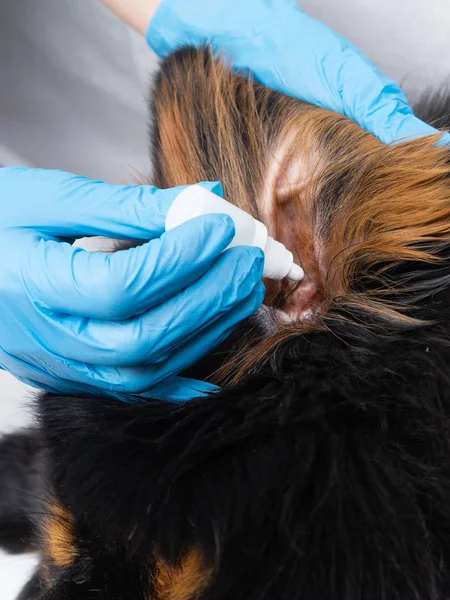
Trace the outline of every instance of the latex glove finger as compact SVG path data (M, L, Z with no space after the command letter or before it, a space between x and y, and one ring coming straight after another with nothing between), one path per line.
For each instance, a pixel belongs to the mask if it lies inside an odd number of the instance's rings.
M340 53L331 43L325 61L324 68L327 75L334 84L331 88L331 92L337 99L338 93L341 99L333 109L351 118L386 143L437 134L438 130L417 118L413 112L404 93L396 83L381 72L358 50L342 37L330 31L322 24L311 19L316 26L327 31L329 36L335 36L336 44L340 43Z
M158 385L197 362L201 357L219 345L241 321L255 312L262 302L264 295L264 286L260 281L248 297L242 301L188 344L180 348L163 364L144 367L103 367L64 359L52 361L52 371L50 376L45 370L45 364L39 368L23 360L19 361L11 356L9 362L7 354L5 366L19 378L27 383L54 393L64 393L97 394L98 390L127 401L126 395L145 394L140 398L170 398L171 385L167 383L158 390ZM187 399L198 395L198 389L206 391L213 390L213 386L192 380L184 398L183 391L178 382L175 400ZM55 378L59 379L57 389L53 384ZM35 374L30 377L30 372Z
M27 294L35 304L45 310L98 319L123 319L140 314L172 297L195 281L209 269L220 254L230 243L234 235L234 223L227 215L203 215L193 219L153 240L141 246L112 254L94 253L63 243L47 240L38 239L31 245L24 246L20 269L22 286L26 286ZM13 264L9 275L12 280L17 275L17 269ZM15 290L12 283L11 294Z
M137 399L157 399L175 402L181 402L214 394L220 391L220 387L211 383L207 382L179 376L175 376L160 383L149 391L139 395Z
M110 396L128 403L139 402L146 400L159 399L167 401L180 402L187 401L195 398L204 397L219 392L221 388L211 383L179 376L175 376L155 386L151 391L147 391L140 394L130 394L115 392L110 392ZM59 394L67 394L73 396L74 392L74 386L69 382L64 382L56 388L48 384L48 379L39 374L35 379L16 375L16 378L26 384L36 388L40 388L50 393ZM81 383L78 387L78 393L85 395L88 394L98 395L99 389L91 386L82 386Z
M63 317L55 321L53 310L50 314L42 313L42 321L46 320L46 327L41 326L42 342L52 354L62 356L70 360L105 366L130 366L171 362L171 355L229 312L233 312L233 319L237 314L234 308L250 296L261 281L264 260L260 248L235 247L222 254L215 264L197 281L170 299L138 317L116 322L82 319L74 317Z
M149 44L157 54L163 56L184 45L200 46L208 42L220 53L225 52L236 70L251 71L257 81L273 89L304 101L347 115L385 142L391 142L400 138L436 133L436 130L415 118L402 91L397 84L383 74L349 42L306 14L294 0L218 0L209 3L202 0L194 0L188 3L183 0L162 0L150 24L147 34Z
M204 348L208 347L210 351L219 346L222 341L227 338L241 321L254 313L260 306L264 298L265 290L263 283L259 282L249 297L240 303L236 310L228 313L194 339L180 348L164 363L150 367L144 371L143 379L139 382L139 376L134 383L140 387L135 390L143 397L183 400L182 394L177 394L178 398L174 396L174 386L170 384L174 375L183 371L197 362L205 355ZM160 381L161 383L144 392L147 388L147 381ZM218 388L212 388L210 384L202 387L204 392L210 392ZM199 384L196 380L191 380L191 387L198 388Z
M38 230L47 235L72 239L87 236L103 236L123 239L146 240L160 236L164 231L165 218L168 210L174 199L186 186L164 190L149 186L124 186L95 181L66 172L14 167L0 169L0 198L4 199L0 216L0 228L20 227ZM221 195L221 185L217 183L202 183L204 187Z
M234 310L230 311L195 338L180 348L164 363L143 368L123 368L120 373L122 380L114 382L110 390L114 393L137 393L144 397L153 397L165 399L169 399L170 395L165 396L162 387L155 386L155 382L164 382L196 363L206 354L205 348L211 351L230 335L239 322L252 315L262 303L265 291L263 283L258 282L251 294L238 305Z

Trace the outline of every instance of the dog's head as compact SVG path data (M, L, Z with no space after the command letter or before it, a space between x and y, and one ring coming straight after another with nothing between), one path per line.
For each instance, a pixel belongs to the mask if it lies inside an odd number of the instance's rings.
M153 99L155 184L166 187L206 180L222 180L226 197L265 222L273 236L284 242L307 272L300 285L268 283L264 312L244 325L235 348L209 363L209 374L229 382L219 394L181 404L158 402L128 404L100 398L42 398L41 408L53 497L42 525L43 562L41 572L45 600L129 600L273 600L442 599L448 591L450 560L450 511L447 506L450 490L449 296L450 188L448 151L429 138L386 146L344 117L280 95L232 73L207 50L184 49L164 62Z

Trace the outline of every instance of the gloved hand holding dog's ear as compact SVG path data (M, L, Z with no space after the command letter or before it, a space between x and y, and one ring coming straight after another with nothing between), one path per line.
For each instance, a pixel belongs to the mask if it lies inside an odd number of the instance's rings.
M236 70L250 70L257 81L277 91L348 116L386 143L438 132L414 116L405 96L397 84L379 71L369 60L348 41L305 13L295 0L161 0L147 32L148 43L161 57L182 46L190 45L197 46L208 43L220 54L224 52Z
M177 400L199 395L214 388L201 382L173 377L198 360L221 342L235 325L255 311L262 302L264 291L262 282L263 254L258 248L237 247L222 253L234 236L234 223L226 215L205 215L164 233L165 216L173 200L182 188L161 190L148 186L121 186L92 181L65 172L3 167L0 171L0 366L27 383L53 392L78 393L101 391L116 395L136 393L152 389L151 395ZM70 242L83 236L102 236L146 242L137 247L112 254L93 253L72 246ZM218 194L222 193L220 184L202 184ZM160 391L155 386L164 381Z

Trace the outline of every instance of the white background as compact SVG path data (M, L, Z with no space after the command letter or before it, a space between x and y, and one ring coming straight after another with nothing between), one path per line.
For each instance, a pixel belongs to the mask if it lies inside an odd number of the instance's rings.
M15 0L11 2L0 0L0 163L9 164L25 163L37 166L65 169L92 177L119 182L131 181L134 170L145 174L148 170L146 102L148 73L155 68L156 61L141 39L111 15L95 0ZM450 0L303 0L303 7L354 42L384 71L399 82L410 96L430 87L434 89L445 84L450 75ZM28 418L26 406L31 393L8 375L0 372L0 431L17 427ZM13 600L33 567L32 558L12 558L0 555L0 600Z

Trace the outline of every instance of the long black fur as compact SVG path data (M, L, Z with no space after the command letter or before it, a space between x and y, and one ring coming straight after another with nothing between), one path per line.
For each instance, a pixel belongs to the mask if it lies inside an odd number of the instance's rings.
M439 129L450 130L450 104L449 100L450 90L450 80L447 84L442 86L441 89L432 93L428 92L420 96L413 104L414 113L417 117Z
M20 553L35 549L38 543L37 538L37 524L44 508L43 496L44 488L44 475L43 444L39 434L35 429L8 435L0 440L0 546L12 553Z
M41 405L57 493L74 516L86 551L72 570L86 569L86 555L92 563L88 584L98 586L106 571L97 572L104 549L111 549L111 565L103 560L103 569L115 564L113 548L127 549L121 567L144 571L149 558L156 555L175 562L183 548L200 546L217 572L211 587L201 596L203 600L248 599L338 600L411 598L423 600L449 598L450 532L450 410L449 351L447 343L440 345L434 335L425 330L386 345L383 351L366 357L337 337L321 334L298 339L280 351L276 367L214 397L178 405L159 402L127 406L104 399L45 398ZM95 598L122 598L102 591Z
M23 600L157 600L152 574L156 573L158 560L175 565L187 548L200 547L214 573L210 586L198 596L202 600L447 600L450 596L450 261L446 257L442 265L395 275L413 280L418 315L430 320L429 325L386 332L384 323L369 322L366 314L353 315L353 325L334 323L330 332L311 333L290 341L279 349L273 362L261 366L258 373L214 396L179 404L157 401L126 404L106 398L43 396L39 402L40 433L45 441L49 489L75 520L76 558L66 569L53 569L51 588L31 591ZM23 485L33 494L35 483L30 476Z

